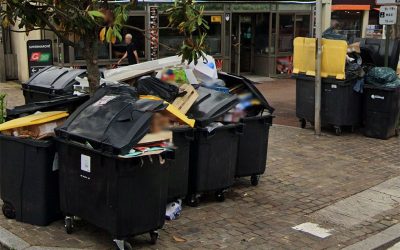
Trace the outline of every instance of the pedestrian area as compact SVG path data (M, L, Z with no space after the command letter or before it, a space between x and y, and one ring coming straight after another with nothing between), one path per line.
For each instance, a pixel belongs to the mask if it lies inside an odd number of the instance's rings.
M325 134L320 137L314 136L313 130L274 125L271 130L268 154L268 166L266 174L261 178L259 186L253 187L248 179L239 179L237 183L226 195L226 202L216 202L211 195L209 200L205 199L197 208L184 207L181 217L174 221L169 221L160 232L160 238L157 244L153 246L148 243L148 235L135 237L132 242L135 249L223 249L324 249L328 248L337 249L354 244L389 228L400 222L400 138L396 137L386 141L367 138L361 135L351 134L340 136ZM16 248L44 249L48 247L104 249L112 249L110 235L82 221L78 222L73 234L69 235L65 233L63 220L46 227L37 227L6 219L0 214L0 239Z

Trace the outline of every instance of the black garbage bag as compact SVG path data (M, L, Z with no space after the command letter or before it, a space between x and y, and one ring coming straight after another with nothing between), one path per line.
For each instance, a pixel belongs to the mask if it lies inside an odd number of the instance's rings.
M357 78L362 77L364 76L364 72L362 66L356 62L352 62L347 64L345 69L346 75L346 79L353 79Z
M149 76L145 76L140 78L137 82L137 89L139 94L142 95L152 95L157 96L164 100L168 102L173 102L178 95L179 95L179 89L177 86L164 82L159 79L155 77Z
M380 87L395 88L400 87L400 81L396 73L393 69L386 67L375 67L370 70L366 75L365 80L367 84L369 84Z
M127 154L133 146L141 140L149 130L153 113L166 108L164 101L157 101L139 98L135 88L127 86L106 86L99 89L92 98L73 113L62 126L56 129L56 133L59 137L81 143L87 143L95 149L115 154Z

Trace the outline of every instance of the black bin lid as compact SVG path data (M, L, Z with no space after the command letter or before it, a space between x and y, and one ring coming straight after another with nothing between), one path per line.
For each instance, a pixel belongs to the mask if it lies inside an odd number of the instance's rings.
M232 74L223 72L219 72L218 74L218 78L222 80L226 83L227 87L232 87L239 84L243 84L262 104L269 112L271 114L273 113L275 109L269 105L268 101L265 98L256 87L255 87L253 82L245 77Z
M50 89L61 90L67 88L76 83L75 78L82 75L86 73L86 70L82 69L75 69L58 67L54 66L50 66L43 69L34 75L26 82L25 87L36 87Z
M199 97L190 109L188 113L189 117L196 120L196 124L203 126L216 120L223 115L236 106L239 101L236 95L227 94L214 90L202 87L199 87L197 90Z
M54 99L47 101L34 102L26 105L18 106L12 109L7 109L7 118L12 117L18 117L24 114L32 114L38 111L42 112L56 110L60 108L67 108L72 105L77 105L82 104L89 99L89 95L84 95L76 96L68 96L58 97Z
M118 86L106 86L99 89L92 98L75 111L62 126L55 130L58 137L84 143L88 143L95 149L114 154L127 154L145 135L149 130L153 112L165 109L165 105L163 101L158 101L143 99L139 99L135 88L128 86L116 85Z

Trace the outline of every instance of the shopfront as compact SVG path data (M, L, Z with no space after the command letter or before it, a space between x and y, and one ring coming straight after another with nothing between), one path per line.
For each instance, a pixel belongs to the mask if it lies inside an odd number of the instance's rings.
M313 14L313 2L255 1L207 1L200 3L205 5L205 17L211 27L208 33L207 48L208 52L215 57L224 71L240 74L253 74L271 76L291 73L292 67L293 39L298 36L312 36ZM131 33L138 49L140 60L150 60L150 45L148 41L150 20L150 6L157 6L158 10L159 38L159 46L158 57L164 57L174 55L182 42L182 36L173 30L164 28L168 25L168 19L162 12L171 6L171 1L165 2L153 2L150 1L140 4L139 9L131 12L127 24L143 29L144 33L137 30L124 29L123 34ZM53 34L44 31L42 37L52 39L54 43L55 62L61 65L81 67L85 64L83 59L82 48L75 49L62 45ZM102 43L98 60L101 65L109 67L117 62L125 50L125 45L122 41L115 44Z

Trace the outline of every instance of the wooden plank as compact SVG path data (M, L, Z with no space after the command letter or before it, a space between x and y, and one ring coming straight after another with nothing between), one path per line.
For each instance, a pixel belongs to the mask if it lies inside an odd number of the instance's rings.
M147 70L134 70L120 73L120 74L106 78L107 80L114 81L126 81L130 80L147 75L153 74L154 70L150 70L146 69Z
M181 86L181 90L182 89L187 92L184 96L176 98L174 102L171 104L174 106L184 114L186 114L197 99L199 96L199 95L192 85L188 84L185 84Z
M139 141L138 145L141 144L145 144L162 141L172 141L172 139L173 135L171 131L160 131L162 132L154 133L149 133L144 136L141 141Z

